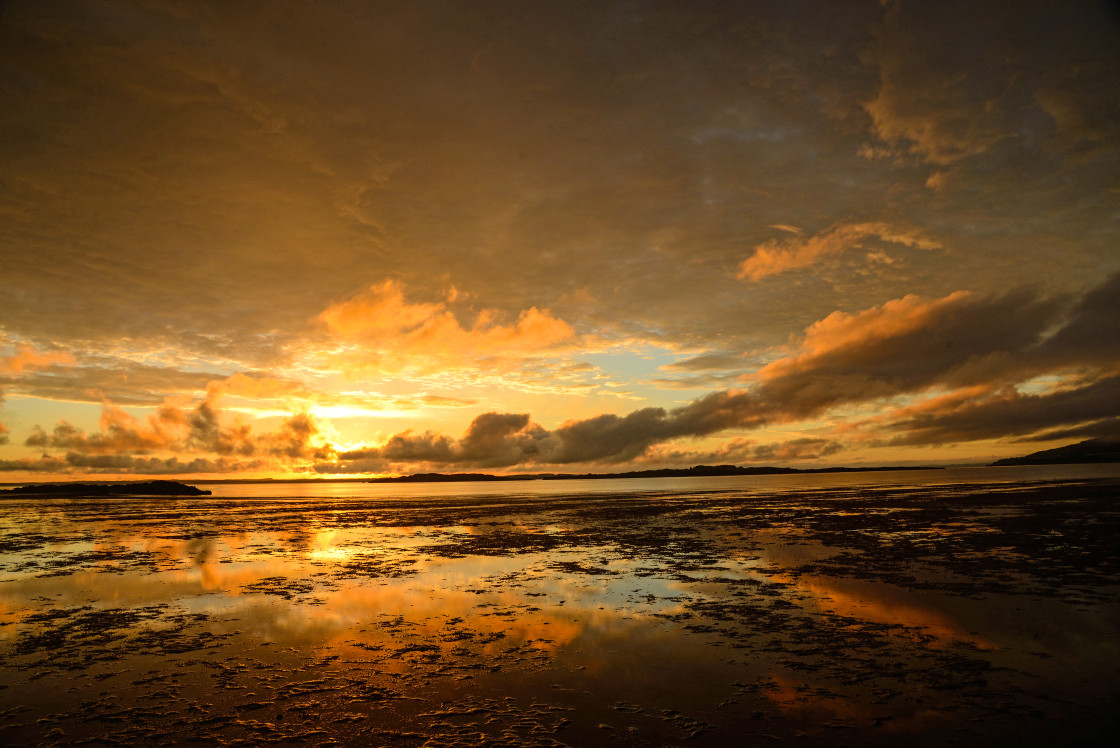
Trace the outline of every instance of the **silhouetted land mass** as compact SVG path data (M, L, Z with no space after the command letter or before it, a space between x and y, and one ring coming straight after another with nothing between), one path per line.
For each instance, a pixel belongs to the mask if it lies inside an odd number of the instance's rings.
M1066 446L1037 452L1025 456L1002 459L991 464L995 466L1101 463L1120 463L1120 439L1097 438Z
M0 493L10 495L40 495L123 496L127 495L160 496L192 496L211 495L212 492L174 481L156 480L155 481L118 483L71 483L49 484L32 484L10 489L0 490Z
M614 473L595 473L573 474L547 473L512 475L496 475L480 473L423 473L401 476L370 479L371 483L518 481L537 480L579 480L733 476L800 474L857 472L880 472L885 471L935 469L930 467L835 467L808 469L800 469L776 467L744 467L732 465L706 466L701 465L687 468L673 469L659 469Z

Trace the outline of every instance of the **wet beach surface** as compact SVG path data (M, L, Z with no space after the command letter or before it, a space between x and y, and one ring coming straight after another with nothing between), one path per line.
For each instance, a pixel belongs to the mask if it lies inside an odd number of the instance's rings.
M375 498L4 498L0 509L0 744L347 744L400 746L689 745L1106 744L1120 727L1120 481L1068 480L967 485L844 487L808 490L710 490Z

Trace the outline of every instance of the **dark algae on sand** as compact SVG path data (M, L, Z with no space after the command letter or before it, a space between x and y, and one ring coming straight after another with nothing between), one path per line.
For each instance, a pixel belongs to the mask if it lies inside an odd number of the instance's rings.
M1116 735L1120 653L1119 484L1111 479L766 490L744 488L417 496L212 497L205 502L169 502L150 497L23 497L0 502L0 744L262 744L430 746L897 745L1095 745Z

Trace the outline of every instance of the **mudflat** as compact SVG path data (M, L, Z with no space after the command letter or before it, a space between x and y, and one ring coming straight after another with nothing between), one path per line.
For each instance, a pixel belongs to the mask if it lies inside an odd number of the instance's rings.
M1103 744L1120 731L1120 484L1106 479L922 486L906 485L756 492L739 490L662 491L393 498L311 498L25 497L0 504L0 744L158 743L432 745L785 745Z

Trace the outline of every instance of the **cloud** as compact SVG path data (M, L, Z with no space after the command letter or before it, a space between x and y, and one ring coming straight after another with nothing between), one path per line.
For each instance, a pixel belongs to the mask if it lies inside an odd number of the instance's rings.
M521 311L514 322L507 324L500 322L501 314L489 308L478 312L471 328L464 328L444 303L411 303L405 299L403 286L397 281L389 279L331 305L318 316L336 338L359 344L368 365L383 369L419 368L423 369L460 363L477 364L496 357L508 359L530 356L554 349L560 344L574 342L575 333L571 326L544 310L533 307Z
M527 414L481 414L458 441L433 432L397 434L380 447L337 455L342 464L356 460L381 470L394 465L481 465L617 463L650 455L653 447L673 440L816 418L842 406L860 406L938 391L943 393L875 420L875 427L896 435L895 444L938 443L1026 435L1036 431L1120 415L1120 380L1110 373L1120 364L1120 335L1115 335L1120 274L1077 299L1023 289L985 298L959 291L935 300L910 295L855 313L836 312L809 326L793 351L743 379L750 389L717 391L677 408L642 408L625 415L607 414L569 421L550 431L532 423ZM841 447L830 440L808 439L761 447L740 444L735 453L753 459L804 460L835 453ZM1064 384L1045 395L1026 394L1015 388L1042 374L1058 377ZM329 464L315 468L330 473Z
M1053 433L1056 427L1072 424L1081 424L1078 428L1064 430L1067 434L1090 435L1118 435L1120 431L1115 430L1116 417L1120 415L1120 376L1111 376L1080 387L1064 388L1044 394L1027 394L1008 388L981 400L966 400L935 409L930 408L911 416L903 415L890 424L890 429L900 434L890 440L890 444L942 444L1034 434L1049 429L1048 438L1057 438L1063 432Z
M0 472L80 473L181 475L204 474L231 474L268 469L273 466L261 460L247 460L195 458L186 461L175 456L165 458L155 457L140 457L129 455L92 455L73 452L62 456L43 456L39 458L26 458L15 460L0 460Z
M998 43L994 18L972 16L969 24L954 35L952 55L944 49L949 42L939 34L929 34L930 10L919 3L896 2L889 4L875 42L866 53L866 60L877 67L880 79L876 96L864 105L877 136L882 141L935 165L946 165L983 152L1013 134L1006 118L1007 102L1001 100L1013 82L1011 67L1006 59L1000 63L997 50L986 50L983 45ZM984 75L977 75L977 65L984 65Z
M130 453L144 453L176 447L181 439L180 433L187 420L179 409L169 406L160 409L159 413L142 422L116 406L106 404L103 408L100 420L101 431L93 434L88 434L65 421L58 423L49 435L37 425L25 442L26 446L39 448L68 449L87 454Z
M208 399L215 399L221 396L230 396L254 399L287 400L291 399L312 400L316 398L316 394L302 384L293 380L264 375L252 376L241 371L222 379L216 379L209 382L206 387Z
M707 353L698 356L664 365L660 368L669 371L682 371L686 372L737 369L744 369L745 363L742 354L728 353Z
M605 414L582 420L566 422L551 432L531 422L527 414L486 413L477 417L459 440L428 431L420 434L407 431L394 435L381 446L337 454L339 465L320 464L315 468L323 472L346 472L347 464L359 460L364 468L382 470L390 466L410 465L509 466L520 464L568 464L586 462L618 463L640 456L652 445L679 437L704 435L748 422L752 404L747 394L727 392L710 395L687 406L669 411L662 408L644 408L624 416Z
M120 358L94 354L82 354L74 365L26 368L18 374L0 374L0 384L5 385L10 393L50 400L99 403L108 400L120 405L158 406L172 393L190 394L204 390L208 383L222 376L213 372L197 371L139 363Z
M755 440L743 437L734 437L713 450L687 450L671 449L661 446L650 449L642 459L646 462L657 464L691 465L702 464L784 464L817 460L843 451L844 447L842 443L830 439L807 437L792 439L782 442L760 444Z
M62 365L72 365L76 363L74 356L67 351L52 351L41 353L34 346L27 344L21 344L16 355L0 358L0 374L18 374L30 369L39 369Z
M372 338L383 337L394 338L407 330L416 329L445 313L444 304L418 304L405 302L402 284L389 278L380 284L375 284L344 301L333 304L318 316L336 336L347 338Z
M50 351L43 353L30 344L21 344L14 355L0 358L0 383L23 380L28 372L44 369L52 369L59 366L71 365L75 363L73 355L67 351ZM8 426L0 420L0 445L7 444L10 440ZM0 410L4 404L4 390L0 388Z
M737 277L741 280L756 281L793 270L810 267L825 259L838 256L852 249L862 247L867 240L874 239L907 247L927 250L940 248L941 244L924 236L918 229L902 230L882 222L839 223L823 232L807 237L799 235L782 239L773 239L757 246L753 255L740 262Z
M462 437L457 440L430 431L419 434L407 431L394 435L379 447L339 453L337 457L341 462L353 464L356 460L368 468L382 468L391 464L409 464L424 463L450 465L468 465L478 467L503 467L536 460L549 434L539 426L530 422L529 415L491 412L479 415L471 423Z
M154 414L141 419L108 402L103 405L98 432L88 433L64 421L56 424L50 434L37 425L25 441L25 446L45 449L66 450L71 454L114 457L160 453L207 453L225 456L275 458L290 464L301 460L330 459L334 450L325 442L313 417L306 413L295 414L283 420L275 430L262 433L255 432L250 425L235 417L226 417L216 403L226 388L217 385L208 391L207 398L188 409L169 401L164 403Z
M1063 428L1040 432L1017 440L1023 442L1036 442L1062 440L1096 438L1120 439L1120 417L1113 417L1093 421L1070 428Z
M759 383L754 391L767 410L784 418L811 417L837 405L870 401L940 387L957 387L1014 379L1043 366L1038 351L1041 341L1063 307L1062 299L1041 297L1028 289L980 299L960 291L935 300L909 296L854 314L836 312L808 327L797 351L763 367L749 378Z
M1002 9L992 5L980 14L964 3L891 2L862 59L876 70L879 80L875 96L863 103L875 135L885 148L868 147L864 153L900 160L909 159L940 167L953 167L974 158L1007 157L1012 151L1029 152L1046 144L1057 151L1083 156L1101 154L1099 149L1116 135L1102 126L1111 107L1106 90L1115 84L1114 55L1104 52L1106 45L1113 44L1114 20L1107 17L1107 3L1084 3L1072 8L1037 0ZM967 18L969 23L945 27L946 18Z

